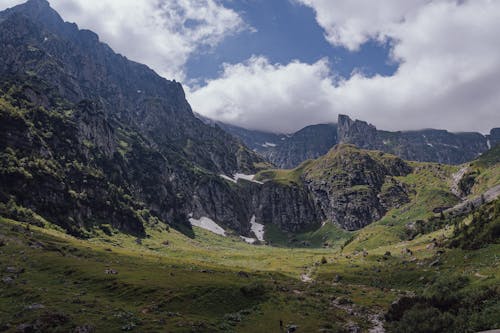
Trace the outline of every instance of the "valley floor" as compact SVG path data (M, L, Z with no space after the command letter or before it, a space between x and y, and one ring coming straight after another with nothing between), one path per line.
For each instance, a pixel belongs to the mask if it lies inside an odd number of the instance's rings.
M407 241L363 251L352 250L335 245L328 249L284 248L248 245L235 236L223 237L195 227L195 239L188 238L176 231L153 227L148 230L149 237L140 240L121 234L100 236L87 240L77 240L55 229L36 227L1 218L0 225L0 267L2 281L0 285L0 331L15 332L115 332L126 331L149 332L285 332L294 328L296 332L384 332L384 323L389 330L404 331L384 322L384 314L397 311L391 303L405 296L419 295L439 283L446 285L449 291L460 293L470 289L498 287L500 272L500 245L492 245L473 251L429 247L437 237L446 237L450 230L442 230ZM478 330L495 323L495 316L476 319ZM500 307L497 300L483 315ZM459 277L467 280L457 287L453 281Z

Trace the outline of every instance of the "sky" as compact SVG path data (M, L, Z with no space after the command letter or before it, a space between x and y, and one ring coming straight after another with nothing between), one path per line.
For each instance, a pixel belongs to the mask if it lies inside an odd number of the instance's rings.
M338 114L347 114L387 130L409 130L427 128L439 128L454 131L476 131L487 133L493 127L500 127L500 0L182 0L48 0L66 21L78 23L79 27L93 30L117 52L149 66L166 78L182 82L188 99L194 111L211 118L247 128L275 132L292 132L311 124L335 122ZM24 2L20 0L0 0L0 10Z

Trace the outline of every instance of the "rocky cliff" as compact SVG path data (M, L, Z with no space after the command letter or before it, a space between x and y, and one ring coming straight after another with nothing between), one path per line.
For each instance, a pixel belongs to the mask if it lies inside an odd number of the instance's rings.
M427 129L418 131L396 132L392 132L377 130L375 126L359 120L351 120L347 115L339 115L338 120L338 139L339 143L350 143L364 149L378 150L394 154L404 159L409 160L428 162L435 162L449 164L461 164L476 158L488 149L487 138L479 133L451 133L444 130Z
M325 155L315 160L306 162L296 169L288 170L262 171L258 177L267 184L271 183L300 189L302 205L316 212L308 217L317 223L320 221L333 223L347 230L357 230L381 218L391 208L399 207L408 202L411 191L407 186L398 181L396 177L406 175L412 172L412 168L408 164L398 157L380 152L361 150L352 145L337 145Z
M394 177L407 175L412 171L411 167L399 158L379 152L371 152L358 150L348 145L339 145L332 149L329 153L315 161L305 171L303 176L304 184L313 194L317 203L328 220L339 225L348 230L357 230L381 218L390 208L397 207L409 201L408 190L405 186L397 181Z
M143 235L145 223L158 219L184 229L189 228L188 218L190 214L217 218L218 222L246 234L250 217L243 199L234 194L234 189L218 174L252 173L263 160L237 140L219 128L206 125L194 116L179 83L162 78L145 66L131 61L115 53L92 32L78 29L77 25L67 23L43 0L33 0L0 13L0 72L2 175L1 202L12 202L64 227L71 233L83 235L94 227L106 224L123 231Z

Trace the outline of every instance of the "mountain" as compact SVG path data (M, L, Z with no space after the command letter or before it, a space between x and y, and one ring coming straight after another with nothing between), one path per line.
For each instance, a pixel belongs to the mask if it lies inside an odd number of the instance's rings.
M276 147L280 145L282 141L286 140L288 136L284 134L279 134L255 130L251 130L236 126L217 121L212 121L207 118L203 118L205 122L214 126L218 126L228 133L237 138L241 140L247 147L264 156L271 148ZM199 117L203 116L198 115Z
M339 115L338 122L338 139L339 143L347 143L354 144L360 148L367 149L379 150L397 155L404 159L409 160L450 164L460 164L473 160L488 149L488 138L479 133L468 132L464 133L451 133L444 130L429 129L416 131L394 132L377 130L376 127L363 121L357 120L353 121L347 115ZM491 142L496 140L497 129L493 129Z
M412 167L399 158L380 152L374 152L358 149L351 145L337 145L325 155L315 160L307 161L296 169L290 170L262 171L258 179L265 182L274 182L289 186L301 187L311 202L310 206L317 210L317 216L323 218L317 222L324 221L337 225L346 230L357 230L383 217L388 210L395 207L399 207L409 202L410 188L399 181L397 177L406 176L412 173Z
M236 126L230 125L220 122L214 122L224 130L244 142L247 146L263 156L271 163L280 168L288 169L296 167L306 160L317 158L327 153L329 149L337 143L337 128L336 124L323 124L311 125L291 134L278 134L246 129Z
M488 136L473 132L459 133L453 133L443 130L428 129L412 131L403 131L393 132L377 130L375 126L360 120L353 121L347 115L339 115L338 124L320 124L308 126L294 133L285 135L251 130L215 121L210 121L211 125L216 125L243 142L250 148L265 157L265 159L278 167L287 169L296 167L306 160L317 158L327 153L329 149L338 143L345 143L352 144L364 149L378 150L394 154L404 159L425 162L433 162L449 164L460 164L474 159L489 148L500 142L500 128L493 128Z
M2 202L12 201L62 226L74 234L85 234L90 226L108 224L126 232L144 235L144 225L152 216L174 225L189 229L188 216L217 216L220 222L248 234L250 216L225 180L218 174L253 173L262 159L220 128L208 126L194 116L179 83L164 79L144 65L133 62L115 53L91 31L81 30L74 24L67 23L43 0L31 0L26 3L0 12L0 57L2 137L2 186L0 198Z
M500 144L500 128L493 128L490 132L490 134L486 136L488 140L488 145L491 147L493 147L499 144Z

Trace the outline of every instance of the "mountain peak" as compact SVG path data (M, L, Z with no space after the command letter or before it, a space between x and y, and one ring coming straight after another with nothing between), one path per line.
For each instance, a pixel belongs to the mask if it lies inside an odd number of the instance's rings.
M41 23L52 31L56 31L61 30L65 23L57 11L52 8L47 0L29 0L24 3L11 8L9 8L2 12L0 12L0 16L7 17L13 14L19 14L23 15L27 17L35 22Z

